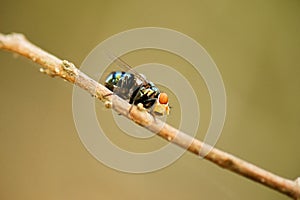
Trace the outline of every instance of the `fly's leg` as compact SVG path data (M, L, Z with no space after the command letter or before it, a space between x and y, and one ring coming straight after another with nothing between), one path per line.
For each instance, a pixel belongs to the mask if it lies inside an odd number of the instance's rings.
M114 95L113 91L112 93L109 93L102 96L104 98L108 97L109 96Z
M153 111L153 106L155 103L157 99L155 98L152 98L144 100L143 104L141 103L142 105L146 105L142 108L146 109L150 107L150 110L148 111L151 115L153 118L155 122L156 120L156 119L155 115Z
M113 93L107 93L109 94L101 95L101 100L102 100L106 101L104 103L106 108L112 108L112 102L106 99L106 97L113 95L115 94Z
M131 97L129 102L131 105L130 109L129 110L129 114L130 114L133 107L135 103L135 101L136 101L140 90L142 86L141 84L139 87L138 85L138 88L133 92L132 97Z
M144 104L146 108L150 107L154 107L153 106L155 103L157 99L155 98L148 98L150 99L146 99L143 104Z
M121 88L117 86L107 87L106 85L106 87L113 92L109 93L108 93L104 95L102 95L102 98L106 99L104 98L114 95L116 95L122 98L123 99L125 99L125 96L124 95L120 95L122 94L121 89ZM107 108L111 108L112 106L112 102L107 100L105 103L105 105ZM120 80L119 82L120 86L122 86L126 83L127 79L123 80Z
M156 98L152 98L144 101L148 103L149 101L150 105L152 105L149 111L149 112L152 116L155 122L156 122L156 118L154 113L153 110L154 107L153 106L155 103L157 99Z

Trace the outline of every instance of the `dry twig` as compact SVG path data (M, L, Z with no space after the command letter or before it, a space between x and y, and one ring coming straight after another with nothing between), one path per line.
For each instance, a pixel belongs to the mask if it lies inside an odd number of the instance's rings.
M92 95L103 101L111 100L111 96L107 96L104 100L103 96L111 92L107 88L90 78L78 69L70 62L60 59L44 51L31 43L21 34L13 34L5 35L0 33L0 49L7 50L19 54L28 58L42 66L41 71L51 76L58 76L88 91ZM205 157L205 159L209 160L223 168L230 170L238 174L253 180L296 199L300 199L300 184L299 178L295 181L283 178L258 167L220 150L213 148ZM163 124L160 120L154 120L150 114L146 112L140 112L135 106L130 114L128 114L128 110L130 106L127 102L117 97L114 101L113 108L115 110L119 113L160 136L165 139L195 154L199 156L200 150L207 147L204 143L196 139L192 138L186 134L174 128L167 124Z

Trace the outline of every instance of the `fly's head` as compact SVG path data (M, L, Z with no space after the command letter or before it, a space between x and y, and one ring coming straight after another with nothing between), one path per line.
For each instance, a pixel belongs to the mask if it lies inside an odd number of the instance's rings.
M170 109L168 103L169 105L168 98L168 97L166 93L160 93L154 105L153 110L154 113L161 116L165 115L169 115L169 111Z

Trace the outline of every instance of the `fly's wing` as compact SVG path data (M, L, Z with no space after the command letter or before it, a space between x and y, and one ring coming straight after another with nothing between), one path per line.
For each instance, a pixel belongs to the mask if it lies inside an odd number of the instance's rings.
M142 83L140 84L146 85L148 82L144 76L140 74L132 68L132 67L119 57L116 56L111 53L107 52L107 56L108 55L110 59L112 59L114 63L123 69L123 70L132 74Z

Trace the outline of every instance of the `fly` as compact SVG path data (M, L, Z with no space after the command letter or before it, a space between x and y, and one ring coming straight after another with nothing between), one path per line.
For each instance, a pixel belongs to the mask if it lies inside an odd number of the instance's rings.
M130 70L129 72L121 71L114 71L109 74L106 78L105 82L105 86L115 94L122 98L122 99L127 100L130 104L134 105L138 105L142 104L142 106L150 112L161 116L169 114L168 97L166 93L162 93L153 83L149 81L142 75L133 70L129 65L122 60L116 56L115 61L119 66Z

